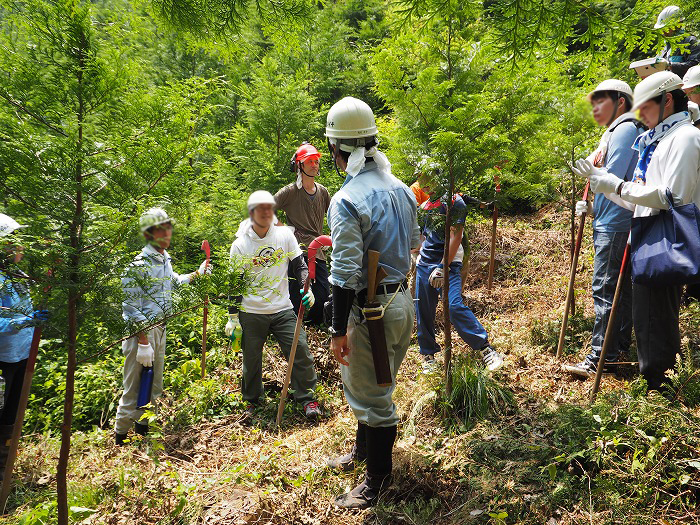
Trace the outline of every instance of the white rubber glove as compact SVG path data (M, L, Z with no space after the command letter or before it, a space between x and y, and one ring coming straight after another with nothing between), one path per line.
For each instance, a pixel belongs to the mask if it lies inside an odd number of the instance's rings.
M590 189L595 193L616 193L618 187L623 181L614 175L610 174L607 170L595 167L588 159L579 159L571 169L577 175L584 178L588 178L590 182Z
M587 201L581 200L576 202L575 211L576 215L582 215L585 213L590 214L589 206Z
M211 274L212 270L211 260L208 265L205 259L201 264L197 271L199 275L210 274Z
M580 177L585 178L589 178L593 171L594 167L592 163L587 159L578 159L572 167L573 173Z
M303 289L300 289L300 293L302 294L302 302L304 305L305 309L310 309L314 306L315 302L315 297L310 287L309 290L308 290L305 295Z
M225 327L225 333L227 337L231 337L231 336L235 330L241 328L241 326L237 312L234 314L229 314L229 320Z
M150 343L144 345L139 343L136 357L136 361L140 364L145 367L152 367L154 358L154 351Z
M434 268L429 277L429 282L431 286L438 289L442 287L444 282L444 273L443 268Z

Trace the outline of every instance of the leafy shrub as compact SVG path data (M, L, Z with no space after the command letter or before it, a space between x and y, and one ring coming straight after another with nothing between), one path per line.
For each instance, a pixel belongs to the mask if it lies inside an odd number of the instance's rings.
M615 513L625 517L624 523L648 523L649 507L664 508L667 516L684 516L700 492L700 461L688 451L697 451L700 444L700 419L680 405L655 392L647 394L644 379L637 379L627 391L615 390L600 396L591 409L566 405L551 414L555 445L560 452L549 465L544 466L553 481L564 482L575 492L576 480L580 480L579 489L589 486L597 508L612 508Z

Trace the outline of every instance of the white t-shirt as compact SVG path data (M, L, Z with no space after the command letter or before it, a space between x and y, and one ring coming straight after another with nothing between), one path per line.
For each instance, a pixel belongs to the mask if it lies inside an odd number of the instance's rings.
M233 242L230 252L231 258L242 256L250 260L254 275L259 278L255 284L261 287L260 291L255 295L244 295L242 301L242 310L249 313L264 314L272 314L293 308L289 297L288 280L288 263L303 253L293 233L288 228L271 226L264 238L259 238L249 223L246 228L239 230L237 239Z

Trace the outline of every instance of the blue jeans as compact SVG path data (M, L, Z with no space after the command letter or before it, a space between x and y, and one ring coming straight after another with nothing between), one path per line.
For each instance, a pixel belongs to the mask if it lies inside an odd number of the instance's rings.
M622 260L628 237L628 233L617 232L613 233L594 231L593 237L595 254L592 287L594 303L595 319L592 337L592 350L586 359L594 364L598 363L603 344L620 270ZM632 325L632 288L630 274L628 273L622 288L615 328L611 333L614 339L609 347L606 362L617 361L620 353L626 354L630 346Z
M441 349L435 338L435 322L437 303L441 294L439 289L432 287L429 282L429 276L438 265L429 265L417 264L416 269L416 300L417 338L422 355L432 355L440 351ZM472 348L478 350L488 345L488 335L482 324L478 321L469 307L465 304L461 294L462 285L460 273L462 266L461 262L453 262L449 269L449 300L450 320L462 339Z

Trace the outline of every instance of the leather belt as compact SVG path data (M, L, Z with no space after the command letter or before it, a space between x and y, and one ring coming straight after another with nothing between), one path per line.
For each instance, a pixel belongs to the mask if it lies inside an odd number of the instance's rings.
M407 279L403 281L398 283L378 284L376 296L385 295L390 295L396 292L397 289L401 287L407 288L408 284ZM367 293L367 289L363 289L357 293L357 301L360 307L363 308L366 302Z

